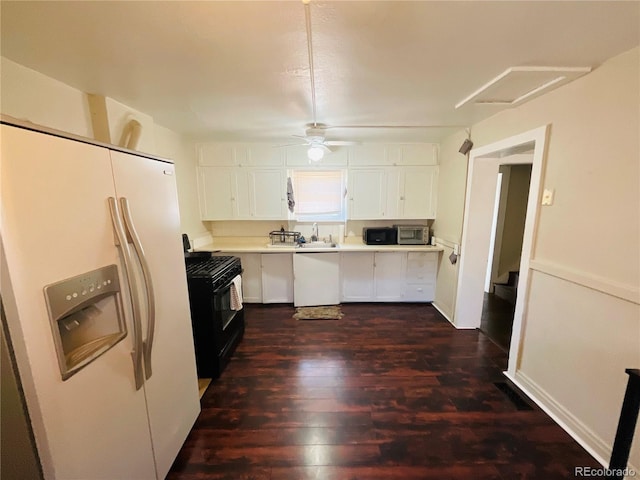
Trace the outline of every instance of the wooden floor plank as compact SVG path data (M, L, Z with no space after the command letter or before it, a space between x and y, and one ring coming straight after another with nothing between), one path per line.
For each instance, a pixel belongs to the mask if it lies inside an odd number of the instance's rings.
M338 321L297 321L291 317L295 311L291 305L246 306L246 334L223 375L211 384L202 398L202 412L169 473L167 479L340 480L547 479L572 478L575 466L600 466L540 409L522 410L494 383L505 382L506 353L478 331L457 331L428 304L351 304L341 306L345 317Z

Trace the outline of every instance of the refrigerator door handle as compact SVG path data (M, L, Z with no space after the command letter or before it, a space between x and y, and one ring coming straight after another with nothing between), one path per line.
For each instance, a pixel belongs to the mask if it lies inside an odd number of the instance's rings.
M126 234L121 220L117 200L113 197L109 197L108 200L112 222L116 239L116 245L121 250L124 266L125 274L131 299L133 316L133 330L134 340L133 350L131 353L134 369L134 373L136 390L140 389L144 382L144 378L142 365L143 355L143 348L140 305L134 272L132 266L131 252L127 241Z
M139 260L141 267L147 295L147 313L148 317L147 330L147 340L143 341L144 363L144 369L146 380L150 378L152 374L151 353L152 353L155 329L155 297L152 278L147 259L141 242L134 225L127 197L121 197L120 201L127 232L133 244Z

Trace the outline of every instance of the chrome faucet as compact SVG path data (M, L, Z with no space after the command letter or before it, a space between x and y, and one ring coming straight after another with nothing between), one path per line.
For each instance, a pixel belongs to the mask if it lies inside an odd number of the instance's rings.
M312 230L311 241L318 241L318 227L317 223L313 223Z

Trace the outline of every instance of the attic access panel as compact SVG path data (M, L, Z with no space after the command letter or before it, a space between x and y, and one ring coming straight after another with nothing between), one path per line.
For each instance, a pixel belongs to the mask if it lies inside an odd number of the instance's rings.
M568 83L591 71L591 67L560 67L528 66L526 67L513 67L509 68L454 106L457 109L471 101L478 105L499 105L512 106Z

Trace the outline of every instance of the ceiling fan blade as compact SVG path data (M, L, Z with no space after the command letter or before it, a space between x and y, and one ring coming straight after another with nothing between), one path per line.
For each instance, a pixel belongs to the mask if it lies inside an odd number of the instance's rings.
M303 135L299 135L294 134L290 135L297 138L305 139L303 140L308 141L307 136Z
M273 147L280 147L299 146L304 146L308 144L307 142L304 142L300 143L294 143L288 144L274 145Z
M318 146L324 149L327 153L331 153L332 151L327 145L326 143L321 143L323 144L319 144Z
M350 141L327 141L326 140L325 145L338 146L358 145L362 144L360 143L362 142Z

